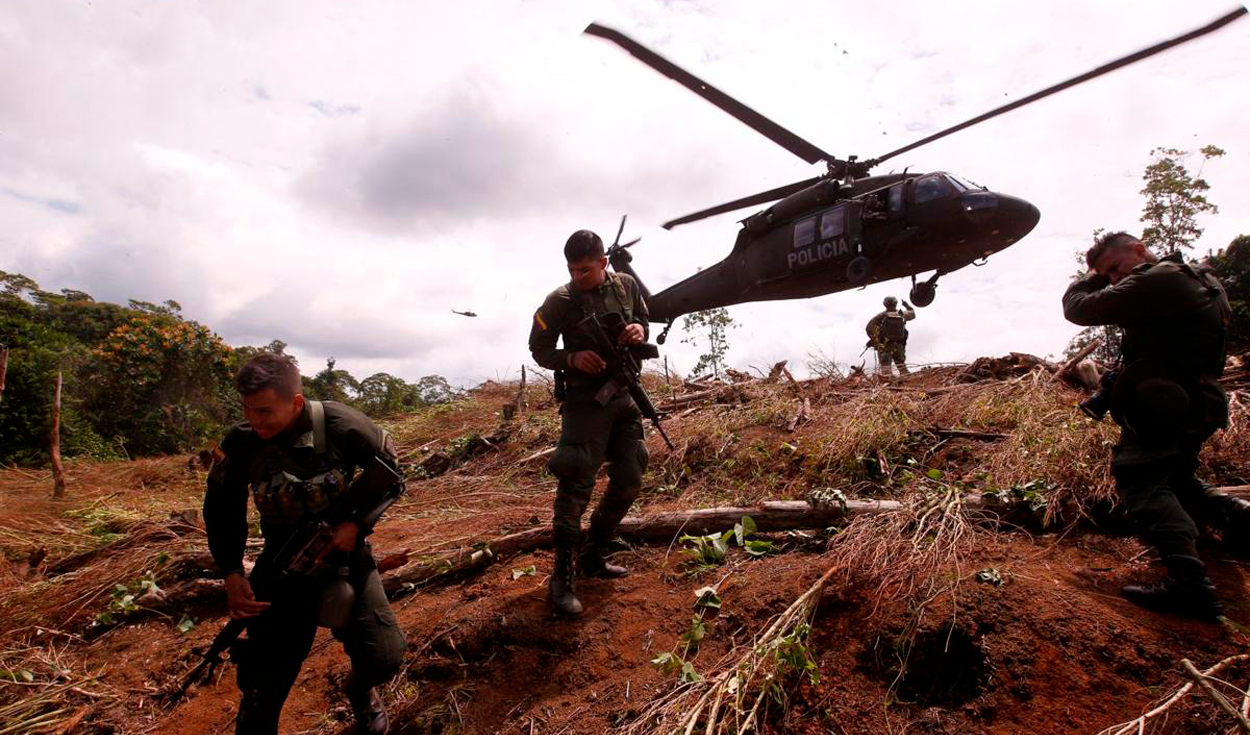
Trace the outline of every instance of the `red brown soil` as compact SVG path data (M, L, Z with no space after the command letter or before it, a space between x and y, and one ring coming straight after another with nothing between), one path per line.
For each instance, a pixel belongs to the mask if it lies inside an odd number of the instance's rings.
M827 591L814 619L810 645L819 667L819 684L793 677L783 683L791 695L788 707L768 712L764 733L1091 733L1133 718L1185 679L1179 661L1189 657L1200 669L1246 649L1247 638L1221 626L1138 610L1116 594L1121 584L1158 576L1139 542L1073 526L1060 534L1001 533L966 561L957 590L933 600L918 617L906 601L875 602L869 588L834 586ZM578 583L586 614L573 620L552 617L545 598L551 555L546 550L504 560L462 583L404 593L392 602L410 645L404 672L387 688L394 732L406 735L512 733L602 733L634 720L647 703L672 691L676 680L649 663L659 652L678 651L694 610L694 589L715 583L724 602L692 663L706 676L734 649L745 645L828 568L823 539L776 536L789 553L752 560L735 548L729 564L693 577L684 575L678 546L628 549L617 555L633 572L622 580ZM157 707L152 695L193 663L192 646L205 647L224 619L222 606L188 611L201 622L186 636L174 631L172 619L149 617L96 634L79 627L46 633L9 626L0 668L19 660L24 647L55 651L65 670L99 677L72 705L91 708L75 731L186 735L230 732L237 696L230 666L171 711ZM504 454L486 455L442 477L414 484L373 539L377 557L402 549L450 548L549 521L552 484L539 461L519 466L516 461L552 444L557 426L548 410ZM196 508L203 474L189 474L182 459L70 468L70 507L102 499L133 508ZM348 664L337 644L323 631L284 710L281 733L338 732L350 719L340 689ZM40 476L0 470L0 525L18 530L53 525L66 507L45 501L51 487ZM449 409L403 440L409 450L475 430L488 433L509 390L502 386L459 409ZM1202 550L1232 620L1250 622L1246 563L1206 543ZM1148 732L1223 733L1233 724L1204 698L1191 697L1172 709L1168 721ZM955 442L944 446L937 461L954 477L975 463L979 444ZM680 497L657 485L643 499L647 510L688 507L696 486ZM993 568L1005 582L1001 586L975 581L975 571ZM1223 678L1244 687L1250 666L1226 669ZM769 426L755 426L747 436L774 441L784 435ZM909 668L899 680L899 646L910 640ZM9 578L5 595L17 595L30 583ZM748 497L767 490L747 487L731 491ZM665 455L652 441L653 456L662 463ZM135 481L139 464L152 477ZM816 437L818 422L799 436ZM536 573L512 578L532 564Z

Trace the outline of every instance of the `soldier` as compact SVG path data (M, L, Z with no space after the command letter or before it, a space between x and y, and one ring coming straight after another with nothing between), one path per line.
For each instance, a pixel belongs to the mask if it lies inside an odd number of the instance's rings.
M876 350L881 373L892 375L891 364L896 364L900 375L910 374L906 364L906 344L908 337L906 322L915 318L915 312L906 301L902 302L904 309L898 310L898 300L892 296L886 296L882 302L886 309L872 318L865 327L869 338L868 345Z
M1231 310L1224 289L1209 269L1186 264L1179 252L1158 259L1139 239L1121 231L1101 236L1085 256L1092 274L1073 283L1063 296L1064 317L1080 326L1117 325L1123 329L1122 356L1123 369L1112 390L1111 413L1123 431L1112 453L1112 471L1118 491L1132 520L1161 556L1168 573L1159 583L1123 586L1122 595L1142 607L1206 619L1218 618L1223 611L1196 547L1197 527L1182 503L1194 508L1203 503L1205 486L1194 477L1202 444L1218 429L1228 426L1227 398L1217 381L1225 365L1225 330Z
M301 522L326 509L345 488L354 470L378 459L397 469L397 458L391 439L360 412L339 403L306 401L301 394L301 377L295 364L285 356L263 353L243 365L235 379L247 420L231 429L220 445L223 456L210 469L203 511L209 547L218 568L223 571L231 618L252 618L246 641L239 641L237 680L243 696L235 723L238 735L276 734L281 708L313 643L328 585L310 580L282 581L280 591L271 560ZM372 532L359 519L348 519L335 524L332 557L355 593L346 624L334 623L333 636L341 642L352 664L345 690L360 732L380 735L388 730L388 718L376 688L398 673L406 643L390 608L366 537ZM247 510L249 487L258 512L265 545L250 578L243 573L243 553L248 533Z
M604 554L617 527L638 494L648 461L639 409L627 393L622 390L602 406L594 397L604 382L605 359L590 348L594 343L581 322L589 314L619 313L625 325L617 338L621 344L643 344L648 334L648 312L636 281L630 275L606 271L608 263L602 240L593 232L581 229L569 237L563 249L571 281L551 292L535 315L529 338L529 348L536 363L556 372L557 398L562 400L562 435L548 466L558 480L553 517L556 559L549 586L550 601L557 612L577 616L584 610L575 593L574 579L578 566L583 576L620 577L628 570L607 561ZM606 458L609 463L609 485L592 516L587 538L582 544L580 520L593 493L597 471ZM555 347L559 336L563 336L563 349Z

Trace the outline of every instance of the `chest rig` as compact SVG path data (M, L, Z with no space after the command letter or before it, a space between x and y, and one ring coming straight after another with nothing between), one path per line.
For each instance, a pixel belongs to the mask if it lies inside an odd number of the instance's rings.
M624 285L620 279L609 273L606 276L602 311L596 307L596 294L584 294L570 283L568 289L571 301L578 311L576 315L570 314L563 331L566 349L587 349L594 343L591 337L578 331L578 326L585 317L594 314L601 316L608 313L616 313L622 315L624 323L633 322L633 301L629 298Z
M312 428L285 446L276 442L266 442L256 454L249 469L249 478L253 500L264 524L276 526L293 527L324 512L346 488L348 480L337 453L327 442L324 405L319 401L308 401Z

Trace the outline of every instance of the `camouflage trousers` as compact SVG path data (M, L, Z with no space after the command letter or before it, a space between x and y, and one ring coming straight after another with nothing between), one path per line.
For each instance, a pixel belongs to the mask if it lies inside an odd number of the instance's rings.
M608 486L591 519L590 538L598 543L607 542L639 493L648 460L639 410L627 393L619 394L603 406L593 399L593 390L585 388L569 388L567 400L562 405L562 434L557 448L547 466L558 481L553 517L553 530L557 544L575 545L580 537L581 519L590 501L599 468L604 461L608 461Z
M897 365L898 373L904 375L909 374L909 370L906 365L906 345L901 343L888 343L877 347L877 354L879 366L879 371L883 374L892 374L891 365Z
M259 597L273 603L249 625L246 639L237 643L231 657L238 662L237 678L242 697L236 724L236 735L276 735L281 709L312 646L317 629L316 614L321 584L301 582L274 587L261 575L253 574L252 584ZM406 647L405 639L390 608L368 544L350 554L348 579L356 594L348 625L331 633L342 645L351 662L352 677L363 689L388 682L399 671ZM264 555L257 566L263 569Z

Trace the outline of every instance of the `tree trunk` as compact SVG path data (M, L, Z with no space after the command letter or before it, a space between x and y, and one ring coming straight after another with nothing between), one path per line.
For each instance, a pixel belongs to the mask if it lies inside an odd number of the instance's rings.
M62 373L58 371L55 384L54 398L52 407L51 450L51 459L54 482L54 489L53 498L63 498L65 493L65 481L60 450L60 418L62 383Z
M5 377L7 370L7 366L9 351L6 345L0 344L0 400L2 400L5 383Z

